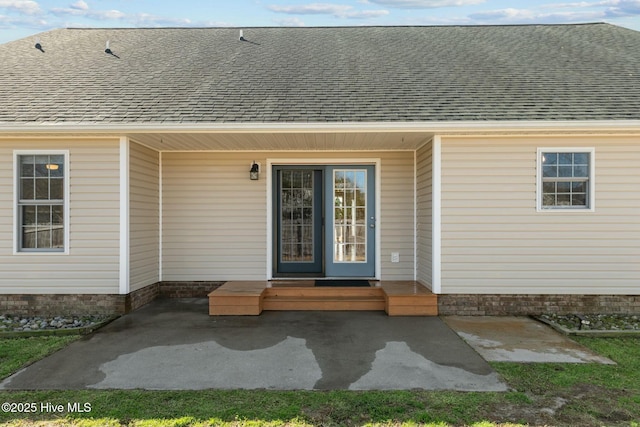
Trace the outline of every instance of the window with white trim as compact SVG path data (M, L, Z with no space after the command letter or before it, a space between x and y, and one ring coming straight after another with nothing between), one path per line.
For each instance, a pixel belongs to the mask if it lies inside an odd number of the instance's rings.
M594 150L577 148L567 149L550 149L538 149L538 206L539 210L558 209L576 209L589 210L593 209L593 178Z
M17 250L21 252L63 252L65 248L65 195L66 191L65 162L65 154L20 154L16 155L18 180L17 185L17 210L18 230Z

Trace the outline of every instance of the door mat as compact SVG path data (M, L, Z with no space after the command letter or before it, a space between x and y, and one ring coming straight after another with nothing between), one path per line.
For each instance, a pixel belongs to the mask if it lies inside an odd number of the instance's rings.
M315 280L315 287L369 287L371 286L368 280Z

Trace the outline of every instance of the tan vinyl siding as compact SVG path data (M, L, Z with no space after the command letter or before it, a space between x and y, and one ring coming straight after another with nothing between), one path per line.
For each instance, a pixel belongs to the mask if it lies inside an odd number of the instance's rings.
M609 137L547 137L505 138L443 138L442 153L442 293L638 294L640 290L640 144L639 138ZM564 211L536 212L536 173L537 151L538 147L595 147L595 212Z
M118 293L119 277L119 140L66 139L52 140L21 139L17 140L2 139L0 146L0 293L13 294L42 293L46 294L89 293L99 294ZM70 198L69 202L70 216L69 230L70 234L70 246L68 255L63 254L13 253L13 241L17 226L14 222L13 206L14 202L13 150L69 150L69 170Z
M432 142L430 142L416 152L417 193L417 280L431 288L433 274L432 267L432 236L433 232L432 219L432 195L433 191L432 186L433 182L432 178L433 174Z
M267 152L245 153L221 152L166 152L162 154L163 184L163 280L261 280L267 276L267 192L266 169L267 159L308 159L381 158L382 188L381 230L382 236L382 277L390 280L413 279L413 152L319 152L315 153L295 152ZM253 160L262 164L260 181L250 181L248 171ZM400 252L400 263L390 263L391 252Z
M381 217L381 267L383 280L414 280L415 273L414 252L415 231L414 224L414 152L399 152L395 153L383 153L381 168ZM392 252L399 252L401 262L395 263L390 262Z
M143 287L159 281L159 153L132 142L130 146L130 290L134 291Z
M254 155L192 152L182 153L165 152L162 156L163 220L163 261L163 280L210 280L265 279L266 264L266 181L263 173L260 181L250 181L248 173Z

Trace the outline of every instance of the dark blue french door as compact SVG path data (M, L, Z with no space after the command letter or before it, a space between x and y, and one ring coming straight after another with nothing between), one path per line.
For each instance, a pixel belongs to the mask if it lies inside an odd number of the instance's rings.
M274 231L275 267L274 276L375 277L375 167L366 165L333 165L329 166L274 166Z

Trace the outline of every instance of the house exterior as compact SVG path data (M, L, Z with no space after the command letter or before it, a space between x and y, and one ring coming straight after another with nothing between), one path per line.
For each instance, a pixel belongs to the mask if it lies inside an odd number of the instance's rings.
M0 106L0 312L126 312L159 296L202 296L222 282L303 277L363 277L386 281L414 281L438 294L441 314L527 314L543 312L640 312L640 33L606 24L463 27L243 28L243 37L235 28L63 29L0 45Z

